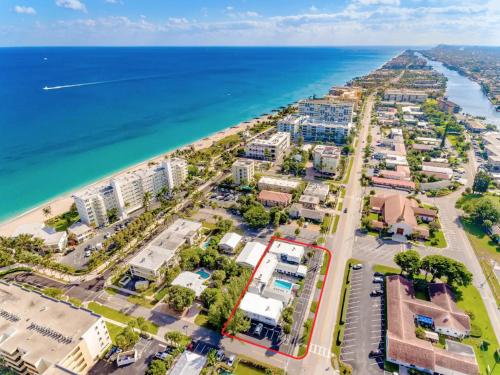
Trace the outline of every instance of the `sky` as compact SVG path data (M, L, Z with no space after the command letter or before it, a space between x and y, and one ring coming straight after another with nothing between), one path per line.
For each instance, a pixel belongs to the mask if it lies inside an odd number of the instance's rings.
M105 45L259 45L307 46L329 45L422 45L429 46L439 44L500 45L500 0L328 0L106 0L0 0L0 46Z

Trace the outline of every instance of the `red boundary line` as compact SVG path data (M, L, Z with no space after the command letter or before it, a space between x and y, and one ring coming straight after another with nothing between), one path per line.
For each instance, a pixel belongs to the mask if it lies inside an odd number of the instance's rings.
M221 333L224 336L244 342L285 356L293 359L300 360L304 358L308 355L311 341L314 330L322 299L325 286L329 271L332 255L331 251L324 247L319 246L283 238L273 236L268 244L264 253L261 257L243 291L240 295L228 319L222 328ZM328 262L320 294L309 337L307 342L306 351L302 356L296 356L273 349L246 339L229 334L225 329L233 317L243 297L246 293L252 280L260 265L264 257L268 252L272 244L276 240L280 240L278 241L293 243L310 248L319 249L325 252L328 256Z

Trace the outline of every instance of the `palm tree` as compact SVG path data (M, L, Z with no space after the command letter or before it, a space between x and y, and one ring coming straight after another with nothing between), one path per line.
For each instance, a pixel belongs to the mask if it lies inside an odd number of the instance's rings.
M42 209L43 214L47 219L49 215L50 216L52 212L50 204L49 206L47 206Z
M143 198L143 205L145 209L145 211L148 211L149 209L149 205L152 197L152 193L149 191L148 191L144 193Z

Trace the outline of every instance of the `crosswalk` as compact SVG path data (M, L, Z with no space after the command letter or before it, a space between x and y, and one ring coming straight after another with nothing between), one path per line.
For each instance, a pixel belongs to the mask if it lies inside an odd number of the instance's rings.
M325 347L314 344L311 344L311 345L309 349L309 353L315 354L328 359L331 358L331 353L330 349Z

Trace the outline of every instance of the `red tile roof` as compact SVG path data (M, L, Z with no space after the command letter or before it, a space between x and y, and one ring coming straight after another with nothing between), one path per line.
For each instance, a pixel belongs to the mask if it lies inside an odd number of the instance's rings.
M277 192L266 190L262 190L259 194L258 199L261 201L269 201L287 204L291 202L293 196L290 194L281 192Z
M415 293L412 282L399 275L393 275L386 278L387 310L388 327L387 332L387 355L389 360L435 371L444 368L465 374L478 375L479 371L475 357L460 354L436 348L428 341L417 338L415 334L415 315L419 314L431 317L437 326L441 327L445 326L467 333L470 328L470 318L456 307L450 287L444 284L429 284L430 302L415 298Z
M408 181L391 179L377 177L373 176L375 177L371 177L373 183L379 185L402 188L407 189L413 190L415 189L415 185L412 181Z

